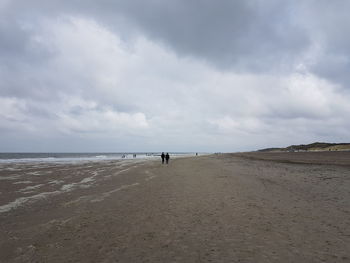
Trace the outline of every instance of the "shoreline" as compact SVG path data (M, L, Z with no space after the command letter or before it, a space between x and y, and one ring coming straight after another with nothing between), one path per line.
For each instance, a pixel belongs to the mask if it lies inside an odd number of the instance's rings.
M135 153L130 152L126 153L8 153L2 152L0 155L0 165L13 164L25 164L48 163L75 164L79 164L93 162L123 161L142 160L156 160L160 158L160 153L151 152L149 153L143 153L139 152ZM195 156L195 153L189 153L171 152L170 154L173 158L186 157L190 157ZM200 154L201 156L206 155L204 154Z

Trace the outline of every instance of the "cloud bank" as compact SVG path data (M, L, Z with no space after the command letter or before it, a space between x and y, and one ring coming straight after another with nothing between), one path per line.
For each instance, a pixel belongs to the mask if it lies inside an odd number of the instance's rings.
M350 5L345 1L280 1L178 1L102 1L13 1L0 2L0 89L0 144L3 151L239 151L317 141L348 142L349 134L350 99L349 76L350 22L345 12Z

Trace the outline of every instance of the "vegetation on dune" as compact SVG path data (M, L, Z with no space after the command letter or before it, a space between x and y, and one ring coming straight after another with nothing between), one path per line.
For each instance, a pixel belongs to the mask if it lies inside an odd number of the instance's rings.
M332 143L318 142L317 142L309 144L293 145L287 147L281 148L267 148L259 150L257 151L262 152L273 152L277 151L281 152L289 151L287 152L302 151L346 151L350 150L350 143Z

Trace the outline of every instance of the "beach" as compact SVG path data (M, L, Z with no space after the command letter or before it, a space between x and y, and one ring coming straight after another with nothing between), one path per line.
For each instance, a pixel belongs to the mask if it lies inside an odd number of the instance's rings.
M314 153L253 153L221 154L171 159L169 165L161 164L161 160L115 160L74 163L40 163L0 164L0 262L350 262L350 152L318 152Z

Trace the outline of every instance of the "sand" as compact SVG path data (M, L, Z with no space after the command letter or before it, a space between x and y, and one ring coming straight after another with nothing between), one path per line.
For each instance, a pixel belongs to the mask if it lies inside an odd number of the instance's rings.
M174 159L167 166L154 161L124 163L116 161L79 164L40 164L0 165L0 262L350 262L350 155L345 152L340 164L338 156L326 152L323 156L294 153L300 155L228 154Z

